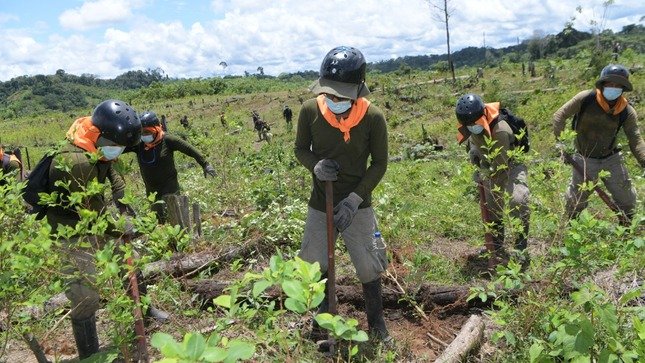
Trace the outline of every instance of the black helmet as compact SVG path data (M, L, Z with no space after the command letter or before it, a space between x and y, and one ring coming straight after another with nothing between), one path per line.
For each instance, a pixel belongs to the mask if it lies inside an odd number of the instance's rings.
M149 111L145 111L139 118L141 122L141 126L144 127L152 127L160 125L160 122L155 112Z
M603 68L600 74L600 78L596 81L595 86L600 89L603 87L604 82L610 81L622 85L624 91L632 91L633 89L632 85L629 80L629 73L627 69L623 66L619 64L610 64Z
M371 93L365 83L366 67L366 62L362 53L356 48L344 46L340 46L334 48L328 52L322 62L319 73L320 77L310 86L310 90L317 94L326 93L333 94L341 98L346 98L354 100L360 97L365 97Z
M92 116L92 124L100 130L101 136L122 146L134 146L140 142L141 130L141 123L134 109L126 103L119 100L112 99L101 102L94 110Z
M484 113L485 105L483 101L479 95L473 94L465 94L459 98L456 107L456 116L459 122L464 125L468 125L472 124L481 117Z
M323 60L320 69L320 77L328 80L346 83L360 84L365 81L366 67L366 62L362 53L356 48L344 46L339 46L329 51Z

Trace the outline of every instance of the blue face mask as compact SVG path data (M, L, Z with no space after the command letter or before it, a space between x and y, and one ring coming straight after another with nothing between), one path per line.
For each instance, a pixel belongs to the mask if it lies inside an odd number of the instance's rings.
M613 101L615 100L622 94L623 90L622 88L610 87L604 87L603 90L603 95L605 99L609 101Z
M481 125L475 124L476 125L472 125L466 126L469 131L473 134L481 134L484 129L485 128Z
M325 97L325 100L328 107L334 114L341 114L345 112L350 109L352 105L351 100L347 100L336 102L333 101L327 97Z
M113 160L117 158L121 155L125 148L126 147L120 146L100 146L99 149L100 150L102 154L104 159L109 160Z
M154 135L143 135L141 138L141 140L145 143L151 143L154 139Z

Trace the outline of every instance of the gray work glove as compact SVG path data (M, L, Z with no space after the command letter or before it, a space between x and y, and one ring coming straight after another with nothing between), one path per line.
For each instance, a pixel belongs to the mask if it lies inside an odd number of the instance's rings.
M348 227L350 226L352 221L358 210L359 205L362 203L363 199L356 193L352 192L349 196L340 201L338 205L334 209L334 224L339 231L342 232Z
M209 176L214 177L216 176L216 172L214 168L209 164L208 164L203 167L204 177L208 177Z
M316 164L313 170L317 178L321 181L336 181L338 173L340 166L335 160L331 159L322 159Z

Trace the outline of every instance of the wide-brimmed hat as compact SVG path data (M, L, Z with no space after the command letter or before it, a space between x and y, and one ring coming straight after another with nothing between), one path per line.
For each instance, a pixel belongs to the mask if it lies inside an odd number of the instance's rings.
M320 94L325 93L335 95L336 97L354 100L360 97L364 97L370 94L370 90L364 82L359 84L339 82L323 78L320 78L314 82L309 86L310 91L316 94Z

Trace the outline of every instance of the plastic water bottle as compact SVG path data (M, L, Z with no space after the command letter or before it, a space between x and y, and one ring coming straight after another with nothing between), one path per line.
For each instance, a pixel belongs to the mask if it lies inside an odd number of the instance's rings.
M380 231L376 231L373 238L372 243L372 250L381 250L386 248L386 245Z

